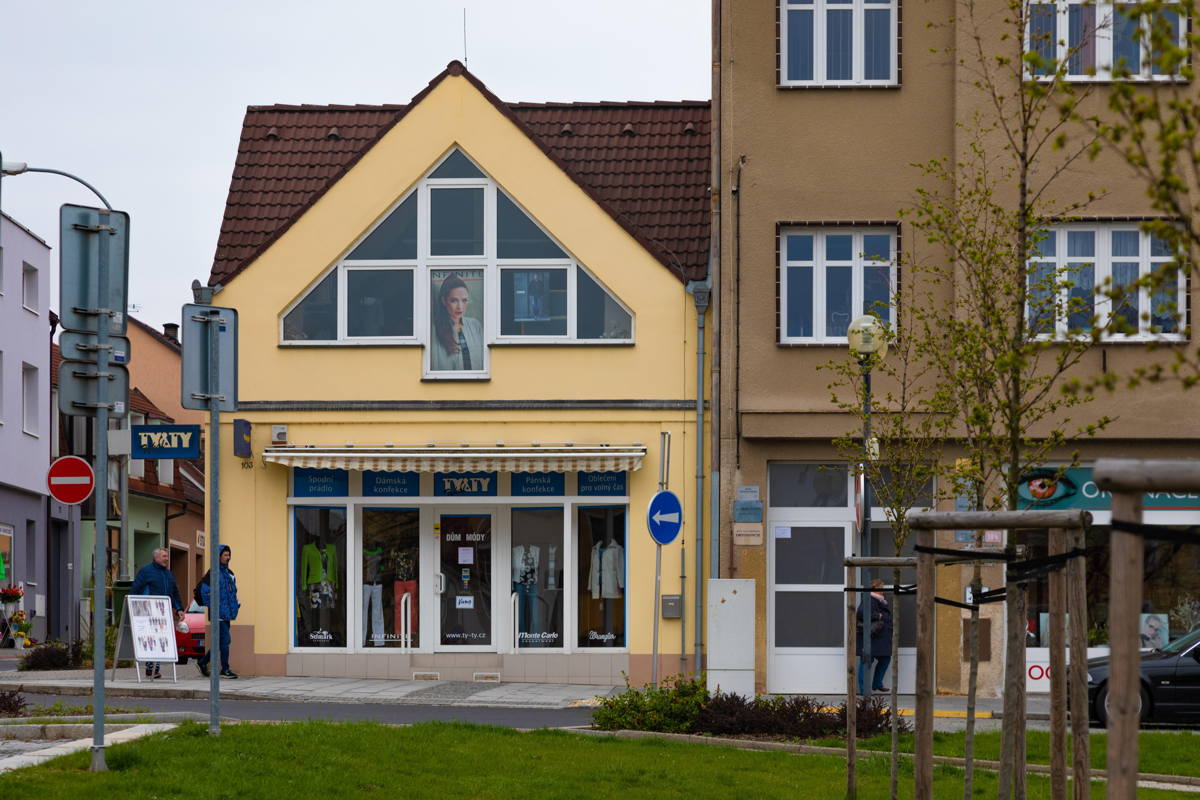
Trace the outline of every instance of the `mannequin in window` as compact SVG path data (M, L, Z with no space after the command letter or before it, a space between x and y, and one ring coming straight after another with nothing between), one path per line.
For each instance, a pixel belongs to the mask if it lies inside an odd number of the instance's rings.
M387 554L387 569L394 576L393 587L395 632L399 635L403 632L403 599L406 593L409 597L409 632L412 640L401 643L408 646L418 646L418 581L417 548L409 547L393 547Z
M433 331L430 360L432 371L477 371L484 369L483 337L482 326L479 320L465 315L471 300L467 284L456 273L452 273L441 282L437 299L433 305Z
M516 545L512 549L512 591L518 595L518 631L528 633L541 633L539 608L538 577L541 548L537 545ZM538 646L534 639L523 644Z
M362 629L363 643L378 647L386 645L383 611L384 548L376 537L371 541L364 541L363 550L362 595ZM368 639L368 618L370 622L370 635Z
M614 602L624 598L625 563L624 549L614 535L612 520L607 520L605 538L596 542L591 551L588 588L593 600L600 601L603 611L603 629L601 633L605 635L613 633ZM602 641L615 642L615 638Z
M314 533L301 550L301 608L308 610L307 618L309 634L318 630L329 632L331 612L337 605L337 591L339 583L337 547L326 541L321 533ZM318 641L300 642L304 645L329 645L333 640Z

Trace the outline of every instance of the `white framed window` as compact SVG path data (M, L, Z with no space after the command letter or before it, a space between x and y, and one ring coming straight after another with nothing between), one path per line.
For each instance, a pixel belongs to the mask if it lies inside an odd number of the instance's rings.
M23 261L22 268L22 305L28 310L36 313L40 310L39 285L39 272L37 268Z
M873 313L886 323L891 321L896 278L897 231L894 227L879 226L864 228L785 228L780 234L780 319L779 342L784 343L845 343L849 323L860 314Z
M38 381L39 371L36 366L26 363L22 363L22 426L25 433L36 436L40 433L39 424L41 405L39 401Z
M1149 16L1135 16L1135 5L1101 0L1056 0L1056 2L1030 4L1026 48L1041 57L1041 64L1033 70L1035 74L1050 77L1058 73L1070 81L1110 81L1114 79L1153 81L1175 80L1177 76L1163 72L1160 66L1155 64L1149 36L1153 21ZM1159 20L1169 26L1177 43L1183 47L1188 22L1175 7L1165 3L1158 11Z
M280 342L289 345L425 345L424 375L431 378L487 378L490 344L632 343L634 315L461 150L454 149L280 316Z
M780 84L785 86L898 86L898 0L783 0L780 4Z
M1134 340L1184 340L1186 324L1186 275L1174 266L1175 254L1167 241L1139 229L1136 223L1114 224L1076 224L1056 226L1032 245L1028 268L1029 296L1027 312L1031 334L1046 338L1064 338L1070 335L1089 334L1096 324L1108 329L1101 337L1109 341ZM1155 287L1134 286L1154 273L1161 279ZM1109 286L1117 292L1116 303L1104 291Z

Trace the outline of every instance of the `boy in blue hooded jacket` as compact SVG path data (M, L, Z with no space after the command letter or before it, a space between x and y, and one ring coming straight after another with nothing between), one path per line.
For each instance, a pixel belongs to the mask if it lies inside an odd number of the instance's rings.
M216 624L220 650L221 676L230 679L237 679L239 676L231 670L229 663L230 636L230 622L237 617L240 606L238 599L235 575L228 565L231 558L231 548L227 545L222 545L219 549L219 575L220 585L219 606ZM210 607L210 620L212 620L210 601L211 593L210 576L207 572L200 585L201 598L204 605ZM209 648L196 662L202 675L209 676L209 664L212 653L211 642Z

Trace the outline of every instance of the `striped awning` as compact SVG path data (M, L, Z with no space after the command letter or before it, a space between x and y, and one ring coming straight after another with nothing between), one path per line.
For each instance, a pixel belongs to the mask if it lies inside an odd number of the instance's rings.
M293 467L399 472L513 472L536 473L581 471L596 472L621 472L639 470L646 453L645 445L576 444L572 446L505 445L452 447L430 446L336 446L294 445L267 448L262 455L265 461Z

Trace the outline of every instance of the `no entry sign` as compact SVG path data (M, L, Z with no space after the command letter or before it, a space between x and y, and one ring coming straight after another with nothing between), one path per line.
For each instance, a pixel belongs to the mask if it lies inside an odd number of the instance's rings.
M47 472L47 484L50 494L61 503L72 505L81 503L91 495L95 485L94 471L88 462L77 456L64 456L54 461Z

